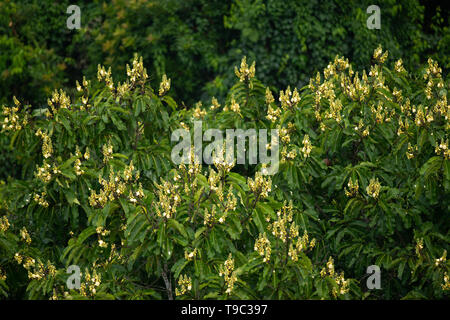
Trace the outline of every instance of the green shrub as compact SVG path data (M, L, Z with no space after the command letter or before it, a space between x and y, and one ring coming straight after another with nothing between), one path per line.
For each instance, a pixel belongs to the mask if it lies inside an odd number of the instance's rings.
M385 66L388 54L378 47L373 56L374 63L367 72L357 73L347 59L336 57L323 72L311 78L308 87L281 90L278 100L256 77L244 59L235 74L239 77L224 100L211 99L211 107L199 103L191 109L178 105L168 93L172 82L164 76L159 87L150 85L142 60L135 57L124 82L113 82L111 71L99 66L97 72L98 82L83 79L71 96L62 90L53 92L46 108L34 108L15 99L0 117L2 136L12 148L11 157L21 168L21 178L8 178L0 186L0 294L9 298L186 299L358 299L441 298L448 294L449 282L446 254L449 242L448 193L450 186L448 81L435 61L429 59L427 67L417 73L406 72L400 59L392 68ZM177 166L171 160L171 133L178 128L193 128L193 120L203 120L203 128L280 129L280 169L274 176L261 176L262 164L229 164L217 158L211 167L195 161ZM382 290L366 290L366 267L377 264L381 269ZM81 290L66 288L67 268L77 264L83 273Z

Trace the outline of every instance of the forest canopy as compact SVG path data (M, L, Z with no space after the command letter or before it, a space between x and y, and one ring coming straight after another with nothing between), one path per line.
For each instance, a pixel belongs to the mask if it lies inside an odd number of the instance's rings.
M78 1L81 28L68 29L69 1L1 1L0 7L0 299L447 299L450 291L449 230L450 151L449 146L449 47L448 12L432 1L387 0L380 3L380 29L367 27L369 1L238 0L230 1Z

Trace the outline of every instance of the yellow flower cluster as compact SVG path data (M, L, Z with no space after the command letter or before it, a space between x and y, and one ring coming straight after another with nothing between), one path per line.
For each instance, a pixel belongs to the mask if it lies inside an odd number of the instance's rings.
M221 107L220 106L220 105L218 101L215 97L212 97L211 105L210 108L211 110L215 110Z
M90 152L89 147L86 147L86 148L85 152L83 156L85 160L89 160L90 156Z
M404 68L402 59L400 59L396 61L395 64L394 68L396 72L401 73L402 73L406 72L405 68Z
M128 185L132 183L136 183L140 176L139 171L134 172L133 162L131 160L130 165L126 167L122 173L115 174L113 169L111 168L108 181L99 176L99 183L102 187L98 195L94 190L91 190L91 194L89 198L89 202L92 207L96 207L103 208L108 201L113 201L124 195L126 191ZM141 199L144 195L141 184L138 190L133 196L131 189L128 198L128 200L133 203L137 203L136 197ZM134 180L133 177L133 172L134 174Z
M76 82L76 87L78 92L83 92L83 95L81 99L82 103L81 107L80 105L80 110L82 110L82 111L90 107L92 105L88 104L89 97L88 99L88 88L90 84L90 81L87 81L85 77L83 76L82 84L83 86L80 85L77 79Z
M290 137L289 130L286 128L282 128L280 129L279 130L280 138L283 143L288 144L290 141Z
M269 87L266 88L265 96L265 100L268 105L274 102L275 100L271 91Z
M228 190L227 199L224 209L225 213L226 213L229 211L234 211L236 208L237 204L237 200L233 192L233 186L231 185ZM221 223L225 222L219 219L219 222Z
M383 64L386 60L388 56L388 51L386 50L383 54L383 51L381 45L379 45L379 46L374 52L373 57L378 63Z
M133 175L135 175L135 180L138 180L140 175L138 170L135 173L135 168L133 164L133 160L131 160L129 165L125 167L123 173L123 177L124 181L128 182L132 180L133 179Z
M83 283L81 283L80 288L80 294L84 296L92 296L96 294L96 289L100 286L101 282L101 273L97 273L97 272L94 268L94 270L91 275L86 268L85 275L85 279Z
M438 63L434 61L430 58L428 58L428 67L424 76L424 79L426 79L432 76L440 78L442 77L442 70L438 65Z
M316 92L319 86L320 86L321 80L321 76L320 72L317 72L316 75L316 77L311 77L309 83L308 87L312 92Z
M369 74L370 79L364 70L361 76L357 73L353 72L352 68L348 61L342 58L336 57L334 62L330 63L324 71L324 80L322 84L319 72L315 78L310 78L309 89L313 92L315 101L314 114L316 119L319 123L319 127L321 131L325 131L330 126L323 122L326 119L333 119L342 127L343 116L342 113L344 101L336 90L336 85L340 85L343 95L353 101L365 102L369 96L375 93L383 97L387 102L397 102L405 116L410 108L409 100L404 101L401 90L394 88L393 92L394 100L390 94L391 90L385 85L385 80L382 70L382 66L376 64L371 67ZM378 124L391 121L396 112L395 108L390 104L384 104L380 101L377 106L373 105L370 108L372 120ZM364 124L370 117L364 116L364 121L360 118L359 123L354 130L362 137L367 137L370 133L370 124ZM426 108L418 114L417 122L423 125L427 122L433 121L434 116L430 109ZM374 59L379 63L384 63L388 56L388 52L383 52L382 48L378 47L374 52ZM400 120L401 124L398 134L403 133L405 129L409 124ZM399 72L404 72L401 61L396 63L396 67ZM439 107L434 107L433 112L436 113L435 108L442 109L443 102L439 102ZM321 107L321 101L324 101L324 107ZM361 115L364 110L360 110ZM445 113L447 108L445 104Z
M296 127L294 123L290 122L288 122L287 127L288 125L288 129L291 133L292 132L296 130Z
M349 189L345 188L345 193L347 197L353 197L357 195L358 194L359 186L358 181L356 178L354 182L350 177L347 187L348 185Z
M76 82L76 87L78 92L81 92L85 90L87 91L90 84L90 81L87 81L84 75L83 77L82 84L83 86L80 85L77 79Z
M298 227L293 219L293 206L292 201L287 206L285 201L282 207L277 213L277 220L272 223L268 225L267 229L272 232L272 236L273 235L281 240L285 243L288 240L294 239L298 236L299 232L298 231ZM270 216L266 216L266 221L270 222Z
M256 197L267 198L269 193L271 192L272 182L271 178L270 177L264 178L262 174L260 172L256 172L254 180L249 177L248 180L248 186L250 190L254 193Z
M42 132L42 131L40 128L36 131L35 136L41 137L43 141L42 152L43 155L45 159L46 159L52 156L53 152L52 142L50 136L49 137L47 133Z
M59 94L57 90L54 91L51 98L48 99L47 102L50 108L51 109L47 109L46 114L47 118L52 118L57 112L60 109L67 109L69 108L71 103L70 101L70 97L61 89L60 88Z
M162 80L160 84L159 91L159 95L162 96L166 94L170 89L171 84L171 80L167 78L166 74L165 73L162 77Z
M130 91L131 85L129 83L125 82L124 83L118 82L117 85L116 90L118 98L119 97L124 97L125 94ZM84 99L84 98L85 97L81 98Z
M254 250L258 252L258 254L264 257L262 262L267 262L270 260L271 252L271 247L270 242L267 237L265 233L259 235L259 237L256 241L254 246Z
M227 106L224 107L223 111L228 111L230 110L236 113L241 114L240 111L240 106L233 97L231 100L230 106L229 107Z
M229 186L226 202L224 202L223 187L222 182L220 182L218 187L215 186L216 181L209 181L214 184L211 187L211 191L215 192L220 202L220 206L222 207L223 213L217 220L220 224L224 223L230 211L235 211L237 204L237 200L233 192L233 187ZM212 227L216 221L216 206L213 204L211 213L209 213L207 209L205 209L204 216L204 225ZM214 170L210 169L210 173L213 173L214 179L220 178L218 174L214 174ZM210 175L209 179L212 177Z
M324 70L324 75L325 79L329 79L330 77L335 76L340 72L344 71L344 70L348 69L351 71L349 72L352 76L353 72L349 63L348 59L344 59L343 57L336 56L333 62L332 63L330 62ZM320 78L318 76L316 79L317 83L320 82Z
M447 272L444 275L444 279L443 277L444 283L441 285L442 289L443 290L450 290L450 278Z
M8 218L6 216L2 216L0 219L0 232L5 232L9 229L10 225Z
M196 257L198 252L197 248L194 248L194 250L190 252L189 253L186 249L185 252L185 259L189 261L191 261Z
M74 167L76 175L81 175L85 173L86 172L82 169L81 168L82 160L81 162L82 157L84 160L89 160L90 156L90 152L88 146L83 156L80 151L78 146L76 146L76 152L75 154L77 158L74 163Z
M23 261L24 263L24 267L27 269L31 266L35 264L35 260L29 257L25 257L18 253L16 253L14 257L14 258L18 264L22 264Z
M198 184L197 174L201 173L202 165L200 161L194 151L194 147L191 147L189 158L189 163L187 167L183 162L179 166L179 171L183 174L185 178L184 187L185 192L187 193L196 189ZM177 172L174 178L175 183L182 178L180 176ZM178 186L175 187L178 188Z
M28 278L31 279L35 279L40 280L47 276L48 275L54 277L56 274L56 268L49 262L51 261L47 261L47 266L45 266L42 262L38 261L34 266L34 267L33 271L29 270L28 271Z
M183 122L180 122L179 124L181 128L182 128L189 131L190 129L188 125Z
M127 75L130 79L131 83L131 86L133 86L138 82L142 85L143 85L148 77L148 75L146 69L143 64L143 59L141 55L138 60L138 56L139 55L135 54L132 64L132 68L131 70L127 63ZM169 82L169 89L170 87L170 80Z
M314 237L311 241L309 241L309 237L307 232L305 229L303 236L298 238L294 246L294 242L291 242L290 245L288 253L289 257L295 262L298 261L298 254L303 251L310 250L311 250L315 247L316 241ZM298 231L294 233L292 233L298 236ZM292 230L292 226L291 224L291 228Z
M209 167L208 182L209 186L211 191L217 193L220 189L220 195L218 194L219 197L223 199L223 194L222 190L223 188L220 175L213 169Z
M326 265L327 266L323 268L320 273L321 277L326 277L328 276L333 279L336 283L338 287L338 288L333 287L332 292L333 296L336 297L339 295L343 295L349 291L349 280L345 280L343 271L342 273L338 275L335 271L334 266L334 261L332 257L329 257L329 259Z
M294 108L300 101L300 96L297 90L297 88L295 88L293 92L291 90L289 85L285 91L280 90L280 95L279 100L281 103L281 105L284 110Z
M191 277L189 277L186 275L182 275L179 277L178 284L180 287L180 289L178 288L175 289L175 292L176 296L184 295L186 292L191 291L192 287L192 282Z
M450 116L450 106L447 102L447 95L443 95L437 100L436 104L433 108L433 111L438 115L439 115L443 116L446 121L446 130L450 130L450 125L448 121L448 120Z
M327 119L333 119L337 122L339 123L342 121L342 117L341 112L343 107L342 103L340 99L333 99L330 101L330 105L329 110L326 110L324 116Z
M102 66L100 64L98 65L97 78L99 82L104 80L107 86L110 90L113 90L114 89L114 85L113 80L111 73L111 67L107 70ZM129 67L126 68L129 69Z
M431 100L433 96L439 98L436 104L433 108L434 112L443 116L447 120L450 113L450 107L447 103L447 95L439 95L439 91L444 87L444 83L442 77L442 70L435 61L430 58L428 60L428 67L424 76L424 80L427 80L427 85L425 89L425 94L428 100ZM436 88L434 96L433 94L433 89ZM447 130L450 126L447 121Z
M312 150L312 145L309 139L309 135L306 134L303 139L302 144L303 142L303 146L301 150L302 153L305 158L309 157L310 154Z
M226 292L227 294L231 294L232 291L234 287L234 283L237 281L237 277L235 272L234 269L234 259L232 258L232 254L230 253L228 258L225 262L224 265L220 265L219 270L219 276L223 276L227 287Z
M108 145L104 145L102 146L103 162L106 164L112 157L113 151L113 147L110 140L109 140Z
M26 113L23 118L21 122L20 120L20 116L16 113L19 111L20 102L15 98L17 97L13 96L13 101L14 99L15 106L10 108L3 106L3 110L2 112L5 117L2 123L2 131L0 132L12 131L16 131L20 130L28 124L28 116Z
M201 109L202 105L202 102L197 102L194 109L193 116L194 118L201 119L207 115L207 111L203 109Z
M442 154L446 160L449 160L450 158L450 151L448 147L448 140L444 141L442 138L441 141L439 145L436 145L435 151L437 155L438 155Z
M98 241L99 247L104 248L106 248L108 245L101 237L107 236L110 232L110 231L105 229L101 226L100 226L96 228L96 233L97 233L99 238Z
M269 121L274 122L280 117L281 113L281 109L277 108L272 108L270 105L268 108L266 119L271 120Z
M236 76L240 79L241 82L245 82L251 80L255 75L255 60L250 67L248 66L246 61L246 57L244 56L241 61L240 68L235 67L235 72Z
M381 187L381 185L378 180L378 178L374 179L373 177L372 180L371 178L368 187L367 185L366 191L368 195L376 199L377 198L378 198Z
M31 244L32 241L30 236L26 228L24 226L20 231L20 233L22 240L26 242L27 244Z
M444 250L442 257L441 257L437 259L435 259L435 266L439 266L445 263L446 261L447 250Z
M394 95L396 102L401 103L403 100L402 90L398 90L395 86L394 89L392 93Z
M231 107L232 104L234 109L236 109L236 108L240 111L240 106L236 102L234 98L232 98L232 100L230 104L230 106L226 105L224 106L223 111L225 112L230 111ZM236 103L237 105L237 107L236 107Z
M56 268L47 260L47 267L40 261L35 262L35 259L16 253L14 257L17 263L22 265L28 272L28 279L35 279L39 280L43 278L48 275L52 276L56 276Z
M161 184L156 184L158 200L155 207L156 213L159 217L167 218L168 219L174 217L177 211L177 208L181 202L181 197L178 192L179 186L178 184L173 184L168 181L161 180Z
M50 296L49 300L58 300L58 297L57 292L54 288L53 291L53 293L51 297Z
M400 117L399 119L399 126L397 131L397 135L399 136L407 132L409 128L409 123L407 118L405 118L404 123ZM408 101L409 103L409 100Z
M432 112L430 110L427 114L424 112L426 111L429 109L426 107L425 111L424 110L422 106L419 106L415 116L415 120L414 121L417 126L425 126L427 122L427 119L429 119L428 123L429 122L430 122L434 119L433 116Z
M204 224L205 226L212 227L216 221L216 206L217 205L213 204L211 209L211 213L209 213L208 208L205 208L204 213Z
M51 170L51 165L46 161L45 160L42 167L36 167L36 172L34 173L36 177L37 178L41 180L42 182L46 183L50 182L52 177ZM58 173L60 172L54 164L53 172Z
M417 145L414 147L410 144L412 143L408 143L408 148L406 152L406 155L408 159L410 159L414 158L415 154L418 150L418 146Z
M216 168L222 177L227 173L235 166L236 162L234 158L231 162L231 159L226 159L225 152L226 148L226 144L224 143L222 147L218 149L218 154L214 153L213 156L213 163Z
M380 100L376 109L372 104L371 109L372 115L376 115L375 116L376 123L380 124L384 122L390 122L392 117L396 114L394 109L387 110L389 109L383 107L383 105L381 101Z
M130 202L135 203L138 201L134 198L134 196L141 199L145 196L143 189L142 184L143 183L139 182L138 189L136 190L134 195L133 194L130 189L129 196L129 198L128 198Z
M410 116L412 115L412 111L415 112L416 112L416 107L411 105L409 98L406 98L405 103L401 104L400 107L402 113L406 116Z
M99 239L98 242L100 248L107 248L108 244L104 241L101 239Z
M50 137L45 133L42 132L39 128L34 135L41 137L43 141L42 153L45 159L42 167L36 167L35 176L43 182L46 183L50 182L52 178L52 173L56 175L57 174L61 173L58 167L54 162L52 166L46 159L52 157L53 151L52 142Z
M41 206L45 208L47 208L49 205L45 198L46 196L46 192L42 192L42 194L41 195L37 193L34 194L33 200L39 204Z
M5 281L7 278L6 274L0 267L0 281Z
M281 155L281 161L283 162L287 160L293 160L295 159L297 155L297 151L294 149L293 149L289 151L288 152L288 148L286 146L282 148Z

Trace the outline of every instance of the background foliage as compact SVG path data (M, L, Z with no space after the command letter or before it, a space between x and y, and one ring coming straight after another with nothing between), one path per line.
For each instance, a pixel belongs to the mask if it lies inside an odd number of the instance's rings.
M173 95L190 106L199 99L212 95L224 97L233 83L231 68L245 55L258 61L257 77L268 85L279 88L289 85L303 86L316 71L322 70L335 55L340 54L350 58L360 70L369 66L372 50L379 44L391 52L393 57L402 57L406 67L416 67L430 56L441 63L445 74L449 66L449 52L448 11L432 1L387 0L380 3L382 26L380 30L369 30L366 26L367 15L366 8L373 3L369 1L282 1L270 0L208 1L200 0L178 1L173 0L151 1L77 1L81 9L82 26L81 30L67 30L66 25L68 1L7 0L2 2L0 14L0 65L2 80L0 90L1 103L8 101L20 92L27 101L45 103L46 97L52 90L63 85L70 88L75 80L85 75L91 78L95 76L98 64L110 65L119 80L123 80L124 67L133 52L140 52L155 84L164 73L180 81L174 84Z

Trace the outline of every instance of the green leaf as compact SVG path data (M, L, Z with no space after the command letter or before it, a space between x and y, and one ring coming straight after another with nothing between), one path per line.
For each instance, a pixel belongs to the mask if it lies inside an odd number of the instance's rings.
M71 189L64 191L64 194L68 202L71 206L74 204L80 205L80 203L75 194Z
M80 234L77 239L76 244L79 245L83 244L85 240L89 238L91 235L96 234L96 227L92 226L89 227L83 230Z
M183 225L178 222L177 220L173 219L169 219L167 222L169 228L172 228L176 230L186 238L188 237L188 236L185 229Z

